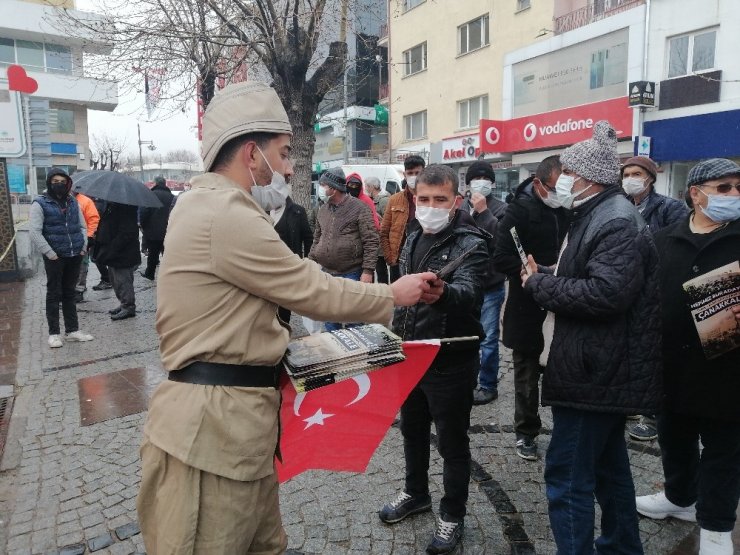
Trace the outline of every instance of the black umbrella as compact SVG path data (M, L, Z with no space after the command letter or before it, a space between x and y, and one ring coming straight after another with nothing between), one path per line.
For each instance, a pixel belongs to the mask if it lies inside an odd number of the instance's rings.
M124 174L114 171L91 170L75 173L72 177L74 182L75 190L89 196L117 203L145 207L152 207L157 208L163 205L155 194L139 181Z

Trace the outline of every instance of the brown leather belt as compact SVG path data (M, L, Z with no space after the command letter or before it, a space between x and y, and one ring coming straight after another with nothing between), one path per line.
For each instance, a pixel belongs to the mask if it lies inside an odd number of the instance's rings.
M168 379L176 382L218 386L276 388L278 387L279 366L267 366L237 365L197 361L179 370L169 371Z

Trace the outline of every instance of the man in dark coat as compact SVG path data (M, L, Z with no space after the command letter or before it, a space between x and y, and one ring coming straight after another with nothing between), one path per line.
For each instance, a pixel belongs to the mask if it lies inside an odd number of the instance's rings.
M556 194L563 207L572 211L572 221L555 270L536 264L531 256L522 276L525 291L549 312L544 324L546 366L543 381L542 404L552 406L553 428L544 468L551 527L559 553L619 552L642 555L633 483L624 435L626 415L656 411L661 394L660 316L658 282L658 256L649 230L635 208L619 191L619 162L616 132L605 120L595 123L593 138L568 147L561 156L562 173L556 184ZM601 534L594 544L595 497L602 509Z
M473 405L484 405L498 398L500 312L505 298L505 275L496 270L491 257L483 284L483 302L481 310L481 322L484 334L480 347L480 364L477 381L478 385L474 392ZM471 193L470 197L465 199L460 208L472 216L477 226L489 234L488 246L490 255L492 256L495 249L496 230L499 220L506 210L506 204L495 197L493 190L495 179L495 174L490 162L476 161L467 170L465 180Z
M271 210L270 214L274 222L274 227L283 242L289 247L291 251L303 258L309 254L313 241L313 233L310 227L305 209L296 203L288 196L283 207ZM283 322L290 323L291 311L280 306L277 313Z
M543 160L537 168L535 177L525 180L517 189L514 196L498 226L496 245L493 260L495 267L507 275L509 282L509 291L503 318L503 344L512 350L515 398L514 405L514 428L516 435L516 454L526 460L538 460L536 437L540 434L541 422L538 411L539 405L539 382L542 369L539 363L539 357L544 345L543 341L542 326L546 313L522 288L520 275L522 263L510 231L515 227L524 250L543 266L551 266L556 263L560 246L567 230L567 215L563 209L559 209L555 196L555 184L561 172L559 156L552 156Z
M175 197L167 186L165 178L160 176L155 179L155 186L151 189L163 205L160 207L143 207L139 209L139 221L148 250L146 270L140 274L147 279L154 280L156 268L159 262L159 257L164 249L164 243L170 211Z
M665 489L656 494L637 497L637 510L645 516L661 519L667 516L700 523L700 554L732 555L733 551L731 532L735 525L740 488L740 312L737 293L740 283L740 165L725 159L711 159L699 163L689 173L687 183L694 209L690 216L656 234L655 239L660 257L660 290L662 311L665 406L658 419L658 435L665 477ZM729 350L713 352L711 357L704 351L691 310L692 301L683 287L685 282L705 275L725 273L726 290L734 288L734 301L731 293L720 296L696 308L714 314L711 318L722 322ZM734 266L734 277L726 273L728 263ZM728 307L714 312L715 308L725 303Z
M133 286L134 270L141 262L139 246L139 232L137 222L137 207L118 203L108 202L105 210L101 215L95 246L95 257L96 261L107 266L113 289L119 302L119 306L109 311L112 320L122 320L136 315L135 295Z
M443 459L444 494L441 500L436 531L427 549L429 554L452 553L462 538L471 467L468 431L476 369L478 365L479 345L478 340L454 342L443 345L429 369L409 395L401 409L401 430L403 435L406 470L405 486L396 499L379 510L379 517L385 523L394 524L413 514L431 510L428 482L431 422L435 423L439 451ZM448 166L430 165L419 176L416 188L416 220L412 223L399 259L399 268L402 275L413 273L421 269L439 272L452 261L467 253L461 264L449 275L440 275L441 297L435 302L427 301L408 308L396 309L393 320L393 331L405 340L480 336L482 332L480 321L483 281L488 263L487 234L476 227L468 212L455 209L458 191L458 176Z

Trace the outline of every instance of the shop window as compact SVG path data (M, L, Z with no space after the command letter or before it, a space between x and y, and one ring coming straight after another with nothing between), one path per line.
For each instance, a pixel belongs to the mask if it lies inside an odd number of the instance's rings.
M417 73L427 68L427 43L424 42L408 50L403 53L404 59L404 75L407 76Z
M626 43L622 43L611 47L594 51L591 55L590 78L590 89L594 90L600 88L607 87L624 82L626 77L627 47Z
M64 133L71 134L75 133L75 127L74 112L73 110L59 109L49 109L49 117L50 131L53 133Z
M480 119L488 119L488 94L464 100L458 102L458 129L475 128L479 126Z
M27 68L39 69L43 70L45 66L44 63L44 47L43 43L20 40L16 40L16 47L17 63L26 67Z
M0 66L5 66L10 65L15 63L15 48L13 39L0 38Z
M489 44L489 16L485 15L458 27L459 47L458 54L463 54L480 48Z
M425 2L427 0L403 0L403 7L404 11L407 11Z
M698 72L714 69L716 41L716 30L712 30L676 37L669 39L668 78L679 77Z
M425 110L410 115L404 116L405 140L414 140L423 138L427 136L427 111Z
M71 73L72 71L72 56L71 49L68 47L50 44L46 44L45 47L46 67L48 72Z

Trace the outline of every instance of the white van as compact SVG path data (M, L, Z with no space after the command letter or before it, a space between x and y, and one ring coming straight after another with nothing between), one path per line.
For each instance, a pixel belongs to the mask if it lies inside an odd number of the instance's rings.
M404 178L404 168L403 164L350 164L342 166L345 176L355 173L359 174L365 182L370 177L377 177L380 181L382 186L389 194L393 194L401 190L401 185Z

